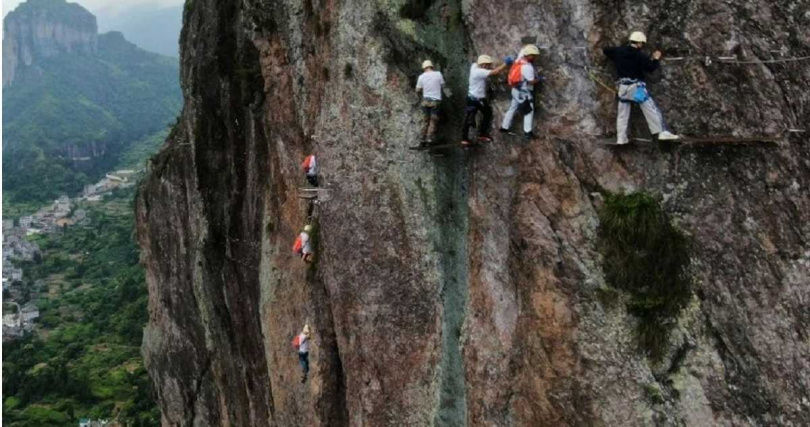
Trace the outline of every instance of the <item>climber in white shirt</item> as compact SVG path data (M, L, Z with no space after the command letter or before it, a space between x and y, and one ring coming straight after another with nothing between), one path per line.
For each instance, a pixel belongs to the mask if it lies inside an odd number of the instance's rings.
M491 142L490 132L492 117L492 108L490 104L487 89L488 77L502 73L510 65L515 61L510 57L504 58L504 63L493 69L494 63L493 59L487 55L480 55L475 63L471 65L468 83L469 87L467 96L462 134L462 145L466 146L470 144L469 133L470 128L476 126L476 117L479 111L482 113L482 119L478 129L477 136L479 141L486 142Z
M422 64L423 72L418 78L416 86L416 90L422 97L421 105L423 112L423 125L421 135L422 139L420 145L425 146L433 143L439 119L439 108L442 98L442 90L445 83L443 76L440 72L434 70L433 63L429 60L425 60Z
M540 82L534 67L534 62L539 55L539 49L534 45L530 44L525 46L521 51L518 59L510 70L508 80L511 87L512 101L508 110L504 116L500 131L508 134L515 114L519 112L524 115L523 120L523 124L524 136L528 139L534 138L533 130L534 98L533 100L534 85Z

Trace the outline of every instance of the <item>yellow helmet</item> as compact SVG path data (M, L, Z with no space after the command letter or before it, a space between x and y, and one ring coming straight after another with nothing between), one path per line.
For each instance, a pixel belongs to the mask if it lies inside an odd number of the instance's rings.
M525 45L521 51L521 55L524 56L534 55L538 55L540 54L539 50L537 46L533 44L527 44L529 45Z
M494 60L488 55L480 55L477 60L477 64L479 65L490 64L494 63Z
M635 31L630 35L629 40L629 41L637 43L646 43L647 39L644 33L639 31Z
M428 68L432 68L434 67L432 61L428 60L425 60L422 64L422 69Z
M306 232L311 232L312 230L312 225L307 224L307 226L306 224L303 230Z

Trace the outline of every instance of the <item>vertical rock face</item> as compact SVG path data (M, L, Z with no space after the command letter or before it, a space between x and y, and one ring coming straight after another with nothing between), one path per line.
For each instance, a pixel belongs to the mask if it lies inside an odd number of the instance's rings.
M3 86L11 84L22 68L34 65L37 60L65 53L92 54L97 50L97 26L95 16L77 4L68 3L63 0L28 0L6 16L4 20L3 43Z
M810 296L810 152L805 135L786 132L808 122L810 70L806 62L708 64L702 57L734 56L747 61L808 55L807 1L647 1L639 2L409 1L344 2L329 0L264 2L196 0L186 5L180 51L185 109L164 150L154 160L137 199L138 230L150 292L150 320L142 347L157 391L165 425L493 425L810 424L810 318L807 307ZM664 209L692 242L691 267L694 294L689 305L670 324L671 332L660 360L646 356L633 339L640 319L602 296L607 288L596 243L600 192L643 191L659 195ZM443 138L458 140L469 64L477 54L513 55L524 37L534 38L543 51L538 67L546 77L535 124L541 139L525 142L504 136L480 151L433 157L406 149L417 142L420 116L413 91L420 61L430 57L444 73L453 96L444 101ZM583 69L608 70L599 48L621 42L632 29L647 30L651 43L687 60L667 63L648 85L674 129L688 134L778 135L779 144L713 147L642 144L616 151L599 145L599 137L613 128L615 101ZM307 267L289 251L294 236L307 221L308 205L296 196L303 179L297 165L307 153L317 153L330 200L315 207L318 262ZM307 321L314 329L310 380L300 385L296 354L288 343ZM495 84L496 125L509 102L502 82ZM647 134L640 121L633 121L636 134Z

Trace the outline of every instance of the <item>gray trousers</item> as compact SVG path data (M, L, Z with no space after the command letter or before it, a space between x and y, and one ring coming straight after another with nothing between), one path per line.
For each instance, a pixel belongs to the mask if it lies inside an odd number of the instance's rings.
M644 115L651 133L657 134L665 130L665 126L662 114L653 100L650 96L644 103L638 104ZM617 126L617 142L628 142L627 131L628 124L630 117L632 103L619 101L618 103ZM619 94L627 90L628 85L619 85Z

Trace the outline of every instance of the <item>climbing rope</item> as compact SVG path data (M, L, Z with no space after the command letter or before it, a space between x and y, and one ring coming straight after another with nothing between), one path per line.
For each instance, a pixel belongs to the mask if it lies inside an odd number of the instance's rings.
M594 70L592 70L587 67L585 67L586 71L588 74L589 79L590 79L599 85L611 92L617 95L617 91L606 83L601 80L597 77L596 76Z
M713 62L729 64L770 64L779 63L798 62L810 60L810 56L807 56L784 58L746 60L739 60L737 56L717 56L716 57L706 56L666 57L662 58L663 61L671 62L684 61L701 61L710 66Z
M712 55L692 55L694 56L662 57L661 60L670 62L687 61L700 61L709 65L715 62L731 64L769 64L795 62L810 61L810 55L784 58L762 59L753 59L749 60L739 59L737 55L728 56ZM587 52L589 48L585 46L575 46L561 51L571 51L582 52L587 58ZM540 46L539 49L548 51L552 50L549 46Z

